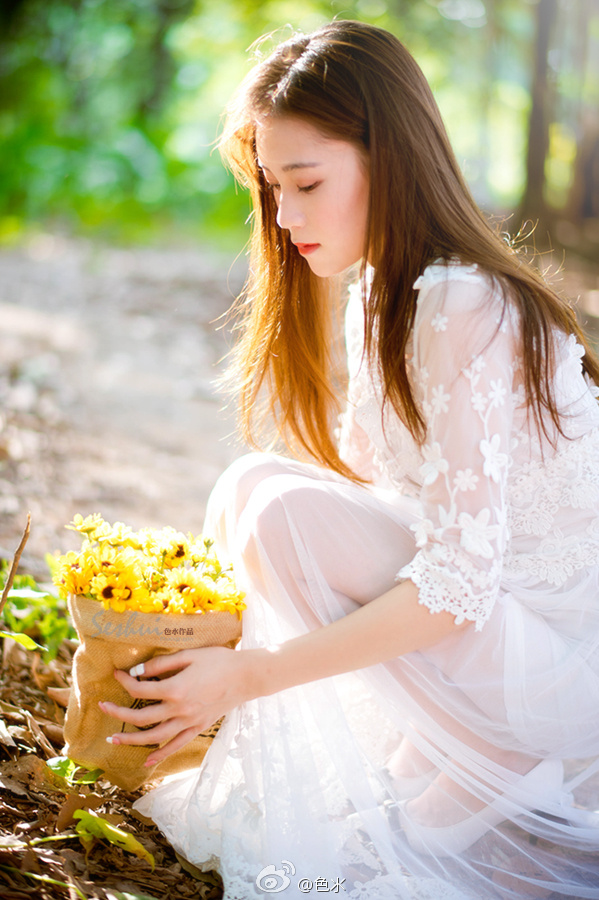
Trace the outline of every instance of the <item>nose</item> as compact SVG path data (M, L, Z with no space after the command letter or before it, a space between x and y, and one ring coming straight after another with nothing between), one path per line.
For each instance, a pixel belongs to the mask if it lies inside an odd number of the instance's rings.
M281 192L278 199L277 222L280 228L287 230L294 228L300 227L305 224L305 217L300 208L298 201L287 193Z

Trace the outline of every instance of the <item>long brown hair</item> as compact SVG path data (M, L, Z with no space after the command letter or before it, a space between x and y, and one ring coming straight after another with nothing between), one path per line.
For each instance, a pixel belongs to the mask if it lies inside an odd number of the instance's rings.
M249 279L239 303L241 337L233 354L231 372L239 394L242 434L252 443L259 399L289 447L303 449L320 463L355 478L338 456L333 436L337 399L331 355L331 299L325 297L326 281L316 278L285 232L276 223L276 204L256 160L255 125L269 116L294 116L305 120L332 139L343 139L368 153L370 186L368 231L364 257L373 263L374 273L365 312L365 344L367 355L378 364L385 396L417 441L425 440L425 423L410 386L405 349L414 322L417 296L412 286L427 265L438 258L479 265L493 277L520 312L521 353L527 401L538 427L546 433L543 414L546 410L559 432L563 433L552 387L554 364L553 327L575 334L586 350L582 366L595 382L599 382L599 362L589 350L570 305L549 288L539 273L491 229L469 192L456 161L435 99L417 63L397 38L380 28L354 21L336 21L308 35L298 35L286 41L249 73L229 108L220 150L240 182L250 189L254 209Z

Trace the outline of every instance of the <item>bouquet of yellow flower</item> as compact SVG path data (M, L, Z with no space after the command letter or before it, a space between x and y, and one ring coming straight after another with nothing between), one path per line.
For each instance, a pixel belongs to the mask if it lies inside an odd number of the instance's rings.
M113 676L114 668L127 670L155 655L204 646L235 646L241 635L241 614L245 608L244 595L236 586L231 568L222 568L210 540L182 534L171 528L134 530L121 523L110 525L98 514L84 518L78 514L68 527L82 534L82 547L57 558L53 567L53 581L67 601L80 641L73 663L73 683L65 723L66 755L87 768L101 768L112 782L131 791L148 780L199 765L217 730L215 726L151 769L143 767L148 748L127 745L113 746L105 738L114 733L115 720L101 712L97 701L106 700L121 705L138 705ZM136 730L124 723L121 730Z
M130 611L184 614L224 611L235 614L240 618L245 605L242 592L238 591L233 580L231 567L223 571L209 539L196 539L190 533L186 536L169 527L158 530L146 528L136 532L121 522L111 526L97 514L84 518L78 514L67 527L83 535L83 545L79 552L72 551L57 559L53 576L54 582L63 596L73 595L89 597L102 603L103 607L118 612Z

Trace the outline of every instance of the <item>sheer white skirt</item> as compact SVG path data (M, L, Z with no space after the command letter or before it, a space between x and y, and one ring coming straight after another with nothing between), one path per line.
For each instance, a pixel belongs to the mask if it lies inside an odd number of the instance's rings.
M218 869L223 877L226 900L247 900L277 892L287 898L334 893L353 898L416 898L424 900L545 897L599 898L599 826L586 810L599 806L599 638L596 571L571 599L577 616L567 615L568 598L553 596L549 605L559 616L538 612L538 592L524 587L518 595L506 588L482 632L459 631L431 649L346 675L315 682L250 702L227 716L201 768L167 782L137 801L137 808L154 819L178 851L202 870ZM234 564L237 579L248 594L241 646L251 648L277 643L338 619L394 586L397 571L415 555L410 501L357 486L327 471L272 455L254 454L237 461L222 475L211 496L204 533L215 538L219 554ZM392 776L390 761L405 736L426 759L422 768L439 767L439 826L470 818L473 803L482 806L497 801L506 816L464 852L442 851L424 830L415 850L403 832L397 802L404 798L405 784ZM513 789L521 775L546 757L565 761L566 779L531 791ZM593 604L580 601L593 589Z

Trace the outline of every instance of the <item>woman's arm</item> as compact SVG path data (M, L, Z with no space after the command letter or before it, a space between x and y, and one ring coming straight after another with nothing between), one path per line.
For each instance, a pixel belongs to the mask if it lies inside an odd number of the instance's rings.
M276 647L235 651L217 647L183 651L167 656L157 656L145 663L143 674L146 679L175 672L161 681L138 680L126 672L118 671L114 675L132 697L162 702L139 710L108 703L99 704L105 713L138 727L155 726L147 731L114 734L113 744L166 744L149 755L146 765L154 765L181 747L232 709L244 702L301 684L373 665L434 644L459 628L471 626L470 621L456 627L453 615L446 612L432 613L418 602L417 588L411 581L405 581L379 597L331 624L292 639Z
M325 677L370 666L437 643L460 627L481 627L490 614L497 595L506 536L505 485L511 440L514 343L509 317L503 315L503 300L478 276L472 281L450 281L425 290L415 327L414 368L423 390L423 409L427 422L427 440L423 448L423 517L417 532L418 553L402 572L407 580L338 621L273 648L237 651L215 648L187 651L147 662L144 675L150 677L178 670L162 682L138 682L125 672L115 675L133 698L163 701L138 711L106 704L104 711L135 726L156 726L142 733L115 735L115 742L137 744L169 742L150 756L149 764L163 759L242 702Z
M255 696L271 694L289 687L334 675L367 667L432 645L459 629L473 624L467 621L456 627L454 615L446 612L432 613L418 602L418 588L409 580L396 586L378 598L346 616L325 627L293 639L277 647L249 652L257 654L253 671Z

